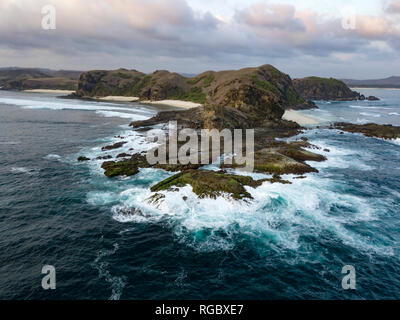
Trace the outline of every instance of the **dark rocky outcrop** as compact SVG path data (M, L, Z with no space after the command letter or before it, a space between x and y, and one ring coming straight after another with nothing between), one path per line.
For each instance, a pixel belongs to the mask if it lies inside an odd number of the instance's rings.
M115 157L117 158L121 158L130 157L131 155L126 153L123 153L119 154Z
M108 155L104 156L99 156L95 159L100 160L105 160L112 159L112 156L111 155Z
M147 161L145 156L138 154L136 154L129 159L117 162L113 161L107 161L102 164L102 168L106 171L104 173L107 177L126 176L131 176L136 174L139 172L139 168L145 168L150 166Z
M294 174L301 175L312 172L317 172L319 171L304 162L306 161L314 161L319 162L327 160L324 156L306 150L303 148L309 148L313 146L306 141L285 142L271 141L261 146L259 144L254 153L254 170L257 172L273 174L277 176L284 174ZM221 164L222 168L239 168L244 166L242 165L237 165L234 161L233 164Z
M188 170L177 174L160 182L151 188L151 192L157 192L165 190L170 190L177 187L182 187L189 185L193 187L193 192L201 198L210 197L215 198L224 194L228 194L235 199L252 198L250 194L246 191L245 186L250 186L254 188L258 187L266 180L261 180L257 181L252 179L251 177L229 174L223 171L218 172L206 170Z
M388 125L380 125L372 123L364 124L358 125L360 124L345 123L335 123L333 128L353 133L361 133L369 137L374 137L386 139L395 139L400 138L400 127L396 126Z
M119 70L110 71L102 70L95 70L81 73L79 80L78 87L75 95L79 97L93 97L97 96L100 97L112 95L118 96L122 95L131 96L136 96L139 91L145 84L145 74L134 70L119 69Z
M86 157L82 156L81 156L76 159L80 162L89 161L90 159Z
M309 100L325 100L344 101L359 100L361 95L357 92L353 91L343 82L339 80L331 78L307 77L308 78L296 79L293 80L293 84L297 91L304 99Z
M276 175L271 182L280 182L279 176L283 174L292 174L301 175L312 172L317 172L319 171L304 162L309 161L323 161L327 159L323 156L304 149L315 147L306 141L300 140L291 142L275 141L273 131L258 129L255 141L254 152L248 155L254 157L254 170L258 172ZM167 164L160 164L150 165L147 161L145 155L137 154L133 155L130 159L126 159L119 161L109 161L104 163L102 167L105 169L105 175L109 177L122 176L130 176L139 172L138 168L157 168L173 172L199 169L204 164L181 164L178 159L174 158L176 164L172 163L170 155L168 153L168 143L166 146L167 154L166 156ZM242 168L244 165L237 165L234 159L232 163L221 163L221 169L236 168ZM210 155L209 163L212 162L211 156L214 146L210 143L209 155ZM223 154L223 143L220 146L220 154ZM180 141L178 148L185 143ZM201 152L199 150L198 159L200 159Z
M131 122L132 128L147 127L160 123L166 123L170 121L177 121L181 127L187 127L195 129L232 129L239 128L243 129L264 126L275 125L276 127L280 126L299 127L297 124L282 120L283 110L278 107L273 105L265 107L261 109L253 108L250 105L242 106L243 108L248 107L247 111L228 106L223 107L206 104L204 106L182 111L171 111L161 112L154 117L148 120Z
M102 147L102 151L106 151L120 148L125 144L128 142L119 142L115 143L115 144Z

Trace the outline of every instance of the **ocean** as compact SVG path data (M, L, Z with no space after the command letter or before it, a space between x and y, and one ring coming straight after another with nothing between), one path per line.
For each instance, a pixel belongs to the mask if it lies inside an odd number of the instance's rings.
M400 299L400 141L388 141L347 133L340 135L335 131L314 127L294 139L304 136L322 149L314 151L325 155L328 161L310 164L321 172L307 174L306 179L295 179L289 175L282 178L292 181L291 185L265 183L257 189L248 188L254 199L246 202L227 199L198 199L188 186L167 194L165 199L158 207L148 202L150 186L173 174L155 169L143 169L134 177L107 179L100 167L103 160L77 162L78 155L93 159L103 155L146 150L149 144L143 133L134 132L128 127L129 121L146 119L157 113L157 109L134 103L114 103L59 99L55 95L0 91L0 299L340 299ZM335 121L389 123L400 126L400 90L362 89L362 94L379 96L381 101L317 102L319 109L301 112L306 115L318 118L324 123ZM43 265L53 265L56 270L56 290L44 290L41 286ZM346 265L354 266L356 273L356 290L344 290L342 286L342 268ZM103 152L101 147L120 141L128 141L121 149Z

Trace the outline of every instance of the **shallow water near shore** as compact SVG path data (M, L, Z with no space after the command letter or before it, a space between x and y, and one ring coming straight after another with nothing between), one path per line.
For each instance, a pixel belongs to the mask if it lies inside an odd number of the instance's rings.
M100 160L79 163L75 160L81 155L94 159L98 156L144 150L149 146L144 136L131 130L127 125L132 120L146 119L156 113L156 109L134 103L113 103L58 99L49 93L43 95L0 91L0 299L235 299L400 299L400 144L350 133L339 135L335 131L315 128L303 134L329 159L324 163L309 163L319 170L320 174L308 174L304 180L284 175L293 185L265 183L257 189L248 189L255 200L238 202L228 199L197 199L188 186L177 192L165 192L166 199L157 206L148 202L150 186L172 174L161 170L143 169L132 178L107 179L103 174ZM301 111L326 123L333 121L370 122L400 124L400 91L367 89L361 93L381 97L381 101L318 103L320 110ZM41 269L44 264L55 265L57 273L57 290L45 292L41 287ZM341 286L343 265L354 265L357 273L357 291L344 291ZM100 147L119 141L128 141L121 149L105 152Z

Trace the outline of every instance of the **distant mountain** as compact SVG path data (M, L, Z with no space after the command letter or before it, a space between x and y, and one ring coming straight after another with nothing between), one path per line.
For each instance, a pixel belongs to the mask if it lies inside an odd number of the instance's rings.
M387 88L400 88L400 76L392 76L387 78L381 79L362 80L346 79L342 79L342 81L351 87L366 87Z
M0 88L4 89L13 90L42 89L53 89L76 90L81 71L61 70L55 70L39 68L26 68L10 67L8 68L0 68Z
M187 73L178 73L184 77L189 78L193 78L197 76L197 74Z

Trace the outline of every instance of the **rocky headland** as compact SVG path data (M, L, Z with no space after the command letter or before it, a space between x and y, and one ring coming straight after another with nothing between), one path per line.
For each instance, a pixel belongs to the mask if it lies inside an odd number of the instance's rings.
M81 73L78 88L74 96L84 98L96 98L110 96L124 96L137 97L142 101L179 100L204 104L209 97L215 105L236 107L239 102L244 110L244 104L260 106L278 106L284 109L307 109L315 107L314 103L304 100L297 92L293 85L291 78L270 65L264 65L259 67L228 71L207 71L192 78L188 78L176 73L163 70L156 71L151 74L145 74L135 70L120 69L111 71L100 70Z
M294 79L293 84L297 91L303 99L310 100L327 100L342 101L365 100L380 100L376 97L372 96L367 97L357 92L352 90L342 81L332 78L310 77L299 79Z
M294 122L282 119L286 109L307 109L316 107L310 99L350 100L363 98L356 92L352 91L343 83L334 79L322 80L309 80L299 79L292 81L290 77L268 64L257 68L248 68L235 71L205 72L193 78L188 78L178 74L165 71L157 71L149 75L134 70L94 71L86 72L81 75L75 97L88 99L111 96L139 97L140 101L174 99L199 103L200 106L187 110L163 111L148 120L136 121L130 124L133 130L144 133L156 126L163 127L171 121L177 122L177 131L186 128L194 129L200 139L202 129L254 129L255 145L251 155L254 159L254 172L266 174L270 176L261 180L254 180L250 175L236 174L234 169L243 169L244 165L237 164L234 157L231 163L220 162L218 171L205 170L202 164L181 164L176 156L168 153L168 141L166 147L168 164L150 164L143 153L139 153L132 149L132 154L122 153L113 159L108 155L99 155L98 159L104 159L102 166L107 177L130 176L136 175L143 168L156 168L179 173L151 187L153 202L164 198L162 191L175 191L188 184L199 197L215 197L227 194L234 199L248 199L252 196L246 191L246 187L256 188L266 181L273 183L291 183L282 178L282 175L291 174L304 179L304 174L319 172L309 163L327 160L324 156L311 151L319 148L313 145L305 138L292 141L283 141L276 138L287 138L297 135L307 129ZM381 133L379 127L386 132L391 132L389 127L378 126L374 129L365 127L353 127L349 124L337 124L331 128L352 132L359 132L388 137L396 137L396 134ZM124 141L102 148L103 152L121 148ZM223 143L219 151L223 154ZM214 147L210 143L209 152ZM180 142L178 147L186 143ZM82 157L80 161L88 161Z
M113 71L94 71L82 73L76 96L86 98L115 95L124 96L137 96L142 100L153 100L176 99L201 103L201 106L187 110L161 112L151 119L131 123L132 128L141 132L149 130L155 125L166 124L170 121L177 121L178 129L191 128L197 131L199 138L201 129L255 129L254 161L254 171L271 175L272 177L257 181L248 176L237 175L227 171L243 167L234 161L229 164L221 162L220 171L198 170L204 165L198 164L162 164L150 165L143 154L138 153L122 158L105 161L102 166L107 177L130 176L137 174L141 168L151 167L179 173L152 187L156 199L163 196L159 192L165 190L174 190L187 184L191 185L195 193L200 197L215 197L226 193L235 199L251 198L250 194L245 190L245 186L258 187L265 181L273 183L291 183L280 178L284 174L294 174L300 176L309 172L319 172L314 168L305 162L310 161L324 161L325 157L307 150L314 147L306 139L290 142L277 141L276 138L284 138L296 135L304 129L295 122L283 120L282 117L286 109L297 109L316 108L313 103L302 98L293 86L291 78L270 65L266 65L256 68L248 68L236 71L206 72L192 78L186 78L178 74L165 71L157 71L149 76L136 71L121 70ZM103 151L121 147L120 143L103 147ZM167 153L167 161L173 156ZM223 144L221 144L221 155L223 152ZM210 151L214 147L210 144Z

